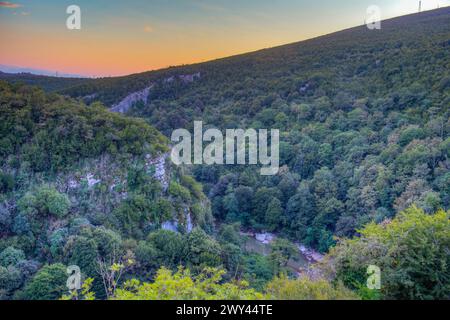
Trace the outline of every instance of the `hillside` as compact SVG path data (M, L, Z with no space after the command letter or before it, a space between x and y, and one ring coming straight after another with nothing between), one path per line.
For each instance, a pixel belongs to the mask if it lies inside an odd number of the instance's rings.
M212 273L211 296L252 297L291 298L328 297L410 299L448 298L450 293L449 216L450 200L450 7L383 21L381 30L370 30L362 26L305 41L213 61L114 78L92 79L64 79L51 77L0 74L0 110L0 298L57 299L65 292L65 265L78 264L85 278L91 277L97 298L114 297L114 292L103 289L98 266L122 268L126 279L148 281L156 276L154 284L135 284L118 290L120 298L157 298L168 281L190 298L194 289L182 286L192 278L201 289L204 273ZM280 128L280 172L274 176L260 176L259 166L175 166L167 159L168 139L175 128L192 129L194 120L201 120L207 128ZM312 269L287 267L301 247L312 248L326 255L323 264ZM368 292L365 288L367 263L382 266L387 285L381 291ZM264 254L249 252L245 235L266 232L276 235ZM244 280L242 295L232 293L240 287L233 282ZM44 91L17 82L42 87ZM300 275L311 279L292 280ZM181 265L191 271L176 270Z
M37 86L42 88L49 92L56 92L60 90L66 89L72 86L77 86L88 82L92 79L76 78L62 78L58 77L37 75L29 73L6 73L0 71L0 79L6 81L23 84Z
M332 235L351 236L361 226L371 220L380 222L415 202L428 211L449 207L449 149L450 61L450 7L384 21L381 30L369 30L364 26L293 44L200 64L116 78L100 80L62 91L73 96L92 95L112 107L134 92L150 87L146 101L137 101L128 113L145 119L168 136L177 128L192 128L193 120L202 120L205 124L222 128L279 128L282 132L282 163L285 167L282 174L271 178L260 178L252 168L238 167L193 167L196 177L202 182L213 204L213 214L222 221L239 221L247 228L276 231L325 252L333 242ZM193 81L185 81L185 76L199 74ZM268 212L269 202L273 211Z
M41 296L25 285L33 274L48 263L76 264L82 269L84 275L95 278L94 287L100 297L105 296L96 269L98 260L131 252L130 246L144 245L149 232L161 229L163 225L184 233L189 232L199 237L196 241L200 243L202 238L209 239L202 229L192 229L197 226L209 231L213 225L209 204L198 183L191 177L182 173L167 161L167 139L140 119L127 118L109 111L100 104L84 105L72 99L53 94L47 95L39 89L0 82L0 299L19 297L31 299L59 298L62 294L61 288L56 291L59 296ZM138 276L140 267L148 273L153 271L143 263L157 263L157 259L146 260L144 247L144 258L137 254L140 265L135 266L134 274ZM153 236L159 241L165 234ZM127 239L134 242L124 245Z

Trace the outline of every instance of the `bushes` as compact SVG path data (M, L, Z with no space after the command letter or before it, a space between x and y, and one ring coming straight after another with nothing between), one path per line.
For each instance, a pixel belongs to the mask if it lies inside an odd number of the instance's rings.
M23 251L21 250L16 249L13 247L6 247L0 254L0 265L4 267L14 266L25 259L25 255Z
M312 281L305 277L294 280L284 277L280 277L272 280L267 286L267 294L269 299L284 300L355 300L359 298L355 293L346 288L341 284L334 286L325 280Z
M64 218L70 210L70 201L67 195L58 192L53 186L44 185L31 192L30 192L25 195L19 200L18 205L20 211L30 216L42 216L51 215L57 218Z
M23 295L25 299L34 300L53 300L61 298L63 294L67 291L66 283L68 275L66 273L66 267L59 263L56 264L46 265L41 269L38 272L30 281L26 286L24 290Z
M178 200L184 202L182 203L187 204L191 202L191 194L189 190L178 183L174 181L171 181L171 182L168 189L169 194Z
M2 193L6 193L11 191L14 189L15 183L14 177L11 175L0 171L0 194Z
M204 231L199 228L195 228L191 233L187 235L186 244L187 245L186 250L187 258L186 264L195 270L200 270L207 266L214 267L218 267L221 263L221 247L219 243L213 238L208 236Z
M124 289L117 290L116 299L121 300L221 300L225 299L234 300L251 300L264 298L262 294L248 288L247 282L225 283L221 283L222 277L225 271L211 268L206 269L197 276L192 276L189 270L181 269L174 273L165 268L160 268L153 283L141 283L136 280L129 281L125 284Z
M41 90L23 86L11 86L3 82L0 94L0 99L5 107L5 111L0 113L0 163L5 163L8 156L24 161L28 161L33 171L44 172L50 171L55 172L70 168L84 158L94 158L106 153L116 154L121 153L128 153L136 155L166 151L166 139L156 130L139 119L126 118L118 114L111 113L101 105L95 103L88 107L77 101L57 95L45 95ZM16 103L20 98L20 104Z
M330 260L336 271L336 278L351 286L357 288L365 283L366 270L369 265L376 265L381 269L382 283L381 292L386 299L447 299L450 294L450 257L449 253L450 243L450 213L441 210L432 215L428 215L416 207L412 207L400 213L392 221L388 220L380 224L370 223L360 231L362 237L343 241L330 252Z
M206 268L201 273L196 276L192 275L189 269L180 269L174 273L164 267L158 270L154 282L148 283L142 283L137 280L131 280L125 283L124 287L118 290L115 299L124 300L182 300L186 299L193 300L255 300L268 299L291 300L351 300L358 299L358 296L340 284L335 286L324 280L313 281L306 278L302 278L297 280L292 280L285 277L276 278L267 285L266 289L261 292L248 288L248 283L244 281L223 282L222 278L225 272L223 270L212 268Z
M5 267L0 265L0 300L7 298L9 294L20 287L23 281L22 276L19 270L13 266Z
M150 201L143 195L139 194L131 194L130 197L120 204L120 206L114 211L114 215L118 222L119 229L127 236L133 236L138 238L142 238L142 231L144 223L151 221L151 217L152 205Z
M181 184L189 190L197 199L201 200L203 197L202 185L197 182L193 177L185 175L182 175L180 178Z

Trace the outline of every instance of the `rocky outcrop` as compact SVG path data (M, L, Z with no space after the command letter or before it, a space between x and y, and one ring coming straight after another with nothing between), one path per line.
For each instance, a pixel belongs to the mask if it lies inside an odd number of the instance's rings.
M178 222L176 221L166 221L161 224L161 229L166 230L172 231L174 232L178 232Z
M178 233L180 230L180 224L178 220L179 219L175 219L170 221L166 221L161 224L161 229L176 232ZM189 211L190 210L185 209L184 211L184 215L185 223L183 224L182 225L185 231L188 233L192 232L194 225L192 221L191 215Z
M258 233L256 234L255 235L255 239L264 244L269 244L275 239L275 235L274 235L270 233Z
M196 79L200 79L201 78L201 74L199 71L198 73L187 75L181 75L179 76L180 80L184 82L185 83L191 83L195 81Z
M88 104L94 101L98 96L98 94L96 93L88 95L87 95L81 98L84 103Z
M202 73L198 72L197 73L185 75L172 76L167 78L163 80L163 83L170 83L174 81L178 78L180 80L184 83L191 83L195 81L196 80L201 78L201 74Z
M306 260L310 263L314 263L322 261L324 257L323 255L310 248L309 248L302 244L296 243L295 244L302 256L304 256ZM249 236L254 238L261 243L265 245L270 245L277 237L277 235L267 232L263 233L241 232L240 234L245 236Z
M146 155L146 162L147 168L154 167L154 171L153 175L155 179L156 179L160 182L165 192L168 188L168 183L169 185L166 169L166 160L169 154L165 154L153 159L150 155Z
M306 257L309 262L318 262L322 261L324 256L321 254L317 252L312 249L305 246L301 244L297 244L297 246L300 252Z
M150 85L150 86L140 91L134 92L130 94L127 96L117 104L113 105L110 109L111 112L125 113L135 104L140 101L146 102L148 98L150 91L153 86L154 85Z
M142 90L134 92L130 94L123 99L118 103L113 105L110 109L111 112L125 113L135 104L140 101L146 103L150 92L154 85L155 84L151 84L150 86ZM201 79L201 74L202 73L198 72L193 74L173 76L167 78L163 80L163 83L170 83L178 79L184 83L192 83L197 79ZM91 97L96 97L93 95L87 96L84 98Z

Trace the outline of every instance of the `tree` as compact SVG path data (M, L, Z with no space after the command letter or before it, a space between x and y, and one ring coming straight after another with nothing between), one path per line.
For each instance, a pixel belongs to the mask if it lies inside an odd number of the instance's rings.
M277 229L279 226L281 222L281 218L283 211L280 200L274 197L272 197L268 204L265 216L265 222L268 227L268 231L273 231Z
M69 210L70 206L70 201L67 195L61 193L57 191L53 186L43 185L38 188L34 191L28 193L21 198L18 203L19 210L31 216L43 216L50 215L54 216L58 218L62 218L66 216Z
M121 278L124 273L130 267L134 264L133 256L131 252L128 252L127 255L121 256L120 252L114 251L109 255L109 259L99 257L97 260L97 271L100 276L102 280L107 298L111 298L115 296Z
M313 195L310 191L308 184L302 183L298 189L296 194L290 198L286 206L286 214L284 224L291 233L298 239L302 241L306 238L307 234L307 228L311 223L314 217L315 209L315 200Z
M302 277L298 279L288 279L285 275L274 279L267 284L266 292L267 292L268 299L283 300L357 300L358 296L353 292L339 283L336 286L323 279L313 281L306 277Z
M25 255L23 251L19 249L15 249L15 248L10 246L10 247L5 248L0 254L0 265L4 267L15 266L21 261L25 260Z
M150 233L147 238L147 242L156 250L157 256L154 262L161 266L172 267L176 267L181 264L185 263L186 255L186 242L184 238L181 234L173 232L174 231L160 229L154 232Z
M9 192L13 190L15 185L15 181L13 176L4 172L0 171L0 194Z
M21 287L23 280L20 270L13 266L6 267L0 266L0 299L8 299L12 292L17 289Z
M220 257L221 253L221 248L219 243L214 239L207 235L204 231L199 228L195 228L191 233L187 235L186 244L186 260L187 265L192 267L195 270L200 270L206 267L218 267L221 263Z
M448 252L450 245L450 213L440 210L432 215L426 214L423 210L414 206L400 213L391 221L387 220L380 224L370 223L360 230L361 237L342 241L337 246L331 250L329 257L336 278L351 287L357 288L365 283L366 276L366 270L369 265L377 265L382 271L382 283L381 292L386 299L447 299L450 293L450 275L449 271L450 259Z
M66 283L68 275L67 275L65 266L59 263L55 263L57 264L46 265L39 270L38 272L30 281L26 286L24 290L24 298L32 300L52 300L59 299L67 290Z
M220 283L225 272L223 270L212 268L206 268L197 276L193 277L188 269L179 269L175 274L165 268L161 268L157 273L154 282L150 283L142 283L135 279L126 282L123 288L117 290L115 299L120 300L242 300L262 299L264 295L248 288L248 284L244 281L232 283Z
M271 262L274 274L278 274L282 272L287 265L288 261L296 255L298 248L288 240L287 239L277 238L272 242L271 247L271 251L269 255L269 261Z
M279 190L275 188L262 187L257 190L254 196L253 201L253 213L252 217L256 223L261 223L264 221L268 205L268 199L271 199L272 197L281 198L281 195Z

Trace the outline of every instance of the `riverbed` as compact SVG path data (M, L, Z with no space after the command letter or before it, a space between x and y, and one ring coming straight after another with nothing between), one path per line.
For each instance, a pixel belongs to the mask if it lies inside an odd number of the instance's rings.
M270 241L264 241L258 240L255 236L247 234L242 234L246 239L244 247L246 251L260 254L266 256L270 254L271 248ZM295 274L299 275L307 269L311 264L316 262L311 260L308 256L304 255L299 249L296 253L288 262L287 267Z

